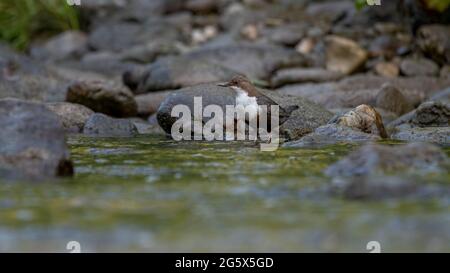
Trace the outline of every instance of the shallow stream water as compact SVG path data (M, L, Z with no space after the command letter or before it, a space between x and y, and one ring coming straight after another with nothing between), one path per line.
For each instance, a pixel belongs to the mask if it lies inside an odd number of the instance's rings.
M69 139L76 174L74 178L44 183L0 183L0 251L36 251L67 252L66 245L68 241L79 241L83 252L98 251L193 252L214 251L254 251L261 252L344 251L367 252L366 245L369 241L380 241L382 251L450 251L450 200L424 200L396 199L375 201L349 200L330 195L326 190L329 179L323 176L322 170L357 147L353 145L336 145L318 148L287 149L282 148L274 152L261 152L254 143L175 142L159 136L142 136L135 138L118 138L112 139L73 137Z

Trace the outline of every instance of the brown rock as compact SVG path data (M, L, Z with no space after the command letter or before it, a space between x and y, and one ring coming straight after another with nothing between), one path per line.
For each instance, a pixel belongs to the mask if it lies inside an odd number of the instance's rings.
M417 41L422 51L432 58L432 59L441 64L450 64L450 26L444 25L425 25L418 30Z
M145 117L149 116L154 113L156 113L161 103L168 95L172 93L172 91L156 91L158 92L153 92L141 95L137 95L135 98L138 106L138 115L141 116Z
M104 81L82 81L71 84L69 87L67 94L66 101L81 104L95 111L116 117L126 117L135 116L137 113L137 105L132 93L124 87L113 84L115 83Z
M337 36L328 36L326 39L327 48L326 51L326 68L329 70L346 74L350 74L354 72L362 66L366 61L368 57L368 53L355 42L349 39Z
M381 89L377 94L376 99L375 106L395 113L398 115L402 115L414 109L410 102L403 94L398 88L391 84L384 84Z
M335 118L332 122L337 124L359 130L365 133L379 135L383 138L388 138L381 116L373 107L366 105L360 105L354 109L342 115Z
M381 76L393 78L397 77L399 74L400 69L399 68L395 63L389 62L380 62L375 65L374 69L377 74Z
M58 102L54 103L48 103L44 105L53 112L59 117L66 132L73 133L81 133L84 127L84 125L88 119L95 112L90 109L82 105L64 102Z

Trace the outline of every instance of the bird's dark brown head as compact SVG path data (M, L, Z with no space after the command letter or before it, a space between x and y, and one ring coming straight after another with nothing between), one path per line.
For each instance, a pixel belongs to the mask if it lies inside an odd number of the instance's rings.
M235 75L229 82L222 84L218 84L221 86L227 87L231 87L233 86L242 88L244 86L248 85L252 85L249 79L243 75Z
M246 76L242 75L236 75L228 82L223 84L219 84L219 86L228 87L237 87L252 94L256 92L256 89L249 79Z

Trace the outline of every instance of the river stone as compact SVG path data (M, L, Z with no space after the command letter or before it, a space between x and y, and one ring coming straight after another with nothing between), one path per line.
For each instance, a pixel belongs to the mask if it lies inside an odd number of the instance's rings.
M57 102L55 103L46 103L45 106L59 117L66 132L69 133L80 133L83 131L84 125L87 120L94 112L90 109L82 105L78 104L63 102Z
M201 48L185 55L188 57L200 61L207 61L216 64L245 75L253 79L258 79L267 80L273 71L284 67L303 66L307 65L307 60L300 54L293 50L277 46L259 45L239 45L234 44L226 46L209 48Z
M374 70L377 74L381 76L386 77L394 78L398 76L400 72L399 69L398 65L392 62L380 62L375 65Z
M263 89L259 89L259 91L273 100L284 108L295 105L300 107L293 112L290 117L280 128L280 133L283 138L290 139L297 139L304 135L309 133L321 125L325 124L333 116L330 112L319 106L302 98L295 98L280 95L275 92ZM193 100L194 96L202 96L204 107L208 105L213 104L221 106L224 112L226 105L235 105L235 92L230 88L221 87L216 84L203 84L192 87L181 89L170 94L161 104L157 114L158 122L165 131L170 134L172 125L177 119L170 116L171 111L174 106L178 104L182 104L187 105L191 110L193 114ZM204 118L203 121L206 122L210 118Z
M388 125L391 128L400 126L405 127L445 127L450 125L450 104L445 102L435 101L427 101L422 104L416 109L402 116Z
M298 140L285 143L282 147L301 147L320 146L333 144L340 143L354 143L376 141L381 139L378 135L370 134L365 133L345 126L341 126L336 124L328 124L319 127L315 129L313 133L307 135Z
M150 65L145 69L129 70L124 73L124 82L131 88L136 87L132 89L134 93L141 94L153 91L175 89L191 86L203 83L224 81L229 79L237 73L222 66L193 58L182 56L177 57L170 57L162 58Z
M132 47L120 53L119 58L122 61L126 62L149 63L153 62L157 57L165 55L171 55L169 54L175 55L181 53L179 47L171 41L157 40L156 41L152 41L144 44L140 44Z
M450 63L450 39L447 37L450 37L450 26L446 25L426 25L421 27L418 31L417 37L417 42L424 53L431 57L435 61L442 65Z
M66 94L67 84L55 77L45 74L46 75L23 74L19 73L7 79L3 79L0 75L0 98L14 98L33 101L44 101L49 102L64 101Z
M401 91L393 85L388 83L388 84L383 85L381 89L376 96L375 100L375 106L389 111L397 114L398 115L402 115L414 109L409 99L405 97Z
M116 117L124 117L135 116L137 113L137 105L132 93L124 87L118 86L112 82L104 81L80 81L70 85L67 94L66 101L69 102L81 104L95 111Z
M290 106L297 105L298 109L292 112L288 120L280 126L280 136L286 140L296 140L312 132L318 127L327 123L333 116L333 114L321 106L303 98L282 95L276 92L263 89L259 89L259 91L277 103L282 107L286 109Z
M306 9L306 13L313 18L319 18L327 20L330 22L332 22L338 19L347 13L351 13L355 12L355 7L353 1L328 1L326 2L311 2Z
M218 105L223 109L224 113L226 105L235 105L235 93L231 88L221 87L216 84L202 84L185 88L175 91L164 99L159 108L157 114L158 123L168 135L171 133L171 128L173 124L179 118L171 117L172 108L177 105L185 105L189 107L193 116L194 112L194 97L202 97L202 103L203 107L213 104ZM203 118L203 122L207 122L210 118Z
M131 120L136 127L137 130L139 134L150 135L166 135L166 134L162 128L157 124L157 121L155 124L148 122L144 120L135 120L135 118L131 118Z
M286 24L273 28L269 29L263 32L263 33L268 39L270 41L277 44L288 46L294 46L299 43L299 42L306 34L307 26L303 24Z
M450 162L446 154L438 147L431 144L421 143L411 143L406 145L401 145L391 146L376 144L368 144L351 153L347 156L329 167L325 171L326 175L332 177L359 177L380 174L404 174L408 173L421 174L426 174L446 171Z
M368 53L355 42L349 39L343 37L335 36L327 36L326 39L326 59L326 68L331 71L338 72L344 74L351 74L364 65L368 57Z
M39 46L32 47L31 52L31 56L40 60L45 61L51 60L54 61L58 61L63 60L69 58L78 58L84 54L88 50L87 43L87 38L86 34L78 31L67 31L54 37L45 42L43 45Z
M65 140L64 130L57 116L44 106L40 104L13 99L2 99L0 102L0 134L0 165L4 175L2 178L11 179L40 180L60 176L69 176L73 174L73 167Z
M416 59L408 58L410 59L406 59L401 62L400 67L402 74L408 76L437 76L439 73L439 66L434 63L434 62L427 59L421 58L423 59Z
M286 69L281 69L275 72L275 73L271 80L271 86L276 88L288 84L296 83L315 82L320 82L337 81L343 77L342 73L330 71L322 68L288 68Z
M367 75L354 75L356 76L347 77L338 82L334 82L313 84L294 84L281 87L277 91L283 94L304 97L329 109L338 108L356 107L361 104L375 105L377 95L381 88L385 83L389 83L399 89L405 97L409 100L411 105L415 106L418 105L428 97L450 85L450 79L445 78L425 77L395 78L389 78Z
M450 145L450 127L427 127L423 128L408 128L400 129L391 135L391 139L411 142L428 142L446 146Z
M84 55L79 61L74 61L66 60L59 65L69 68L83 71L88 72L92 72L114 80L120 76L123 72L136 67L143 67L143 64L133 62L123 59L121 54L112 52L104 51L100 51L96 52L89 52Z
M345 113L335 116L330 122L338 125L347 127L366 133L371 134L378 135L383 138L387 138L388 136L385 129L381 115L372 107L367 105L363 104Z
M161 103L166 97L172 93L172 91L159 91L157 92L153 92L145 94L135 96L136 101L138 106L138 115L142 117L147 117L154 113L156 113Z
M136 135L138 132L138 130L133 122L128 119L119 119L110 117L100 113L97 113L90 116L90 117L86 122L83 131L83 133L90 136L105 137L128 137Z
M110 51L119 52L127 49L133 46L157 40L163 40L176 41L181 37L178 29L170 24L156 18L144 24L140 24L132 22L115 22L107 24L102 24L92 31L89 36L89 45L94 49L100 51Z

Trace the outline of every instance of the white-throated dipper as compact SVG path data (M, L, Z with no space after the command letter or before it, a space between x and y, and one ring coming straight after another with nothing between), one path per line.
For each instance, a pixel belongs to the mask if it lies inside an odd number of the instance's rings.
M265 95L258 90L250 81L246 76L242 75L237 75L232 78L229 82L222 84L218 86L229 87L236 91L236 105L242 105L245 107L255 107L255 110L258 110L259 106L267 105L267 120L268 124L267 128L269 132L271 128L270 124L271 118L271 105L279 105L279 125L282 125L298 107L297 105L291 106L284 108L270 98Z

